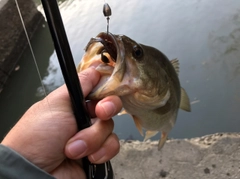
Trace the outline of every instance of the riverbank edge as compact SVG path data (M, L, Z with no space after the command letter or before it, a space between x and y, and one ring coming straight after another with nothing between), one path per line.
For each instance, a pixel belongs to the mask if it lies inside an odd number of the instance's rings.
M0 92L2 91L7 81L11 76L11 74L15 69L16 65L21 57L28 44L24 30L19 16L15 1L11 0L4 0L0 2L0 22L1 20L0 29L0 42L1 40L0 47ZM35 3L31 0L18 0L19 7L29 36L31 38L39 26L44 20L43 16L37 9Z
M223 179L231 179L240 178L240 133L218 133L210 135L197 138L187 139L171 139L167 141L163 148L158 152L157 147L158 141L151 141L149 140L145 142L135 141L120 141L121 146L119 154L115 158L111 160L115 175L115 179L159 179L163 178L170 179L196 179L200 178Z

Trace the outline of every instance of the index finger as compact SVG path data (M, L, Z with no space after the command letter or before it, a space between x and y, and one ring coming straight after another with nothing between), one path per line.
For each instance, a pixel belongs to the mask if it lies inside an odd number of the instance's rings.
M84 70L78 74L84 96L85 98L88 95L97 84L99 80L101 75L100 74L100 73L93 68L89 68L85 70Z
M93 68L89 68L79 73L78 75L82 89L82 91L85 98L92 90L97 84L100 78L100 73ZM62 106L66 106L70 104L70 99L68 91L66 85L63 85L49 94L47 97L48 99L48 101L51 105L51 103L56 104L56 102L60 104L65 104Z

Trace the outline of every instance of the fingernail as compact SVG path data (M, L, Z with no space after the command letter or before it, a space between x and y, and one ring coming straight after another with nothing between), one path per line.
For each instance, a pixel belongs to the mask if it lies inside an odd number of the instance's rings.
M94 162L96 162L105 156L106 152L104 148L101 148L99 151L94 154L90 155L90 156Z
M112 117L114 114L116 110L115 106L112 102L108 101L107 102L103 102L101 105L103 109L107 116Z
M86 141L81 140L77 140L71 143L67 146L67 149L69 153L73 158L78 157L79 157L87 150L87 146L85 142Z

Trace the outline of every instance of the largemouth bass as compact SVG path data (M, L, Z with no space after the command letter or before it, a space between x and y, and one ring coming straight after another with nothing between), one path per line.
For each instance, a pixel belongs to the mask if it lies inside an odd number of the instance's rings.
M120 97L122 101L124 110L120 113L122 114L127 113L132 115L135 124L141 135L143 135L143 129L146 129L145 140L161 132L161 137L158 146L159 151L163 146L167 138L168 133L173 127L177 117L178 109L180 108L186 111L190 111L190 106L189 99L184 89L181 88L178 76L179 70L179 63L177 59L169 61L167 57L161 52L155 48L138 43L124 35L114 35L110 33L101 33L96 37L91 39L85 49L85 53L77 69L79 72L93 65L101 74L101 78L98 84L88 96L89 99L101 99L110 95L116 95Z

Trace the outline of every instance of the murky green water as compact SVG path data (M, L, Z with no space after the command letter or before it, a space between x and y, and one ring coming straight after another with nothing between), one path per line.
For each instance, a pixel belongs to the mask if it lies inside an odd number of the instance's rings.
M180 78L181 84L186 90L192 102L192 112L188 113L180 110L176 124L169 137L180 138L189 138L217 132L240 132L240 126L240 24L240 1L236 0L209 0L159 1L152 0L146 1L131 0L126 2L120 1L108 0L113 12L110 21L110 32L117 34L124 34L141 43L156 47L172 59L177 57L180 61ZM11 77L5 89L0 95L0 112L1 116L0 125L0 137L2 137L7 131L20 117L29 106L41 98L38 88L40 84L31 55L28 49L19 63L21 69L15 72ZM102 31L106 31L106 20L102 13L102 8L104 1L95 0L69 1L62 2L61 9L62 15L76 65L78 64L83 54L83 50L89 39ZM34 49L44 83L49 91L54 89L63 83L63 81L55 53L53 53L53 48L50 36L47 27L41 27L32 41ZM142 139L134 125L132 118L126 115L119 117L115 117L115 131L121 139ZM159 139L158 135L153 139Z

